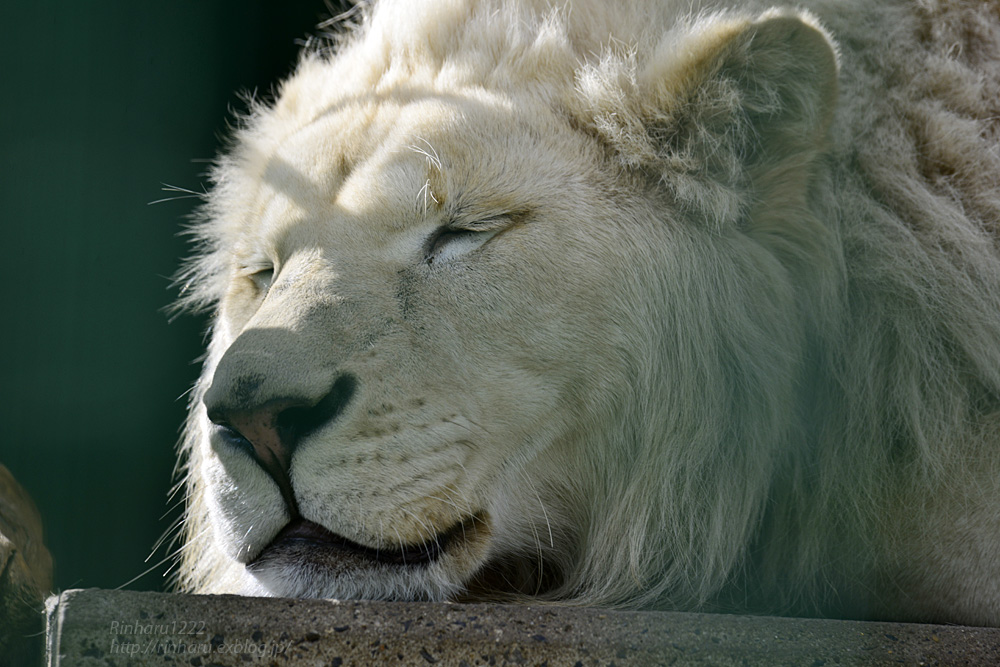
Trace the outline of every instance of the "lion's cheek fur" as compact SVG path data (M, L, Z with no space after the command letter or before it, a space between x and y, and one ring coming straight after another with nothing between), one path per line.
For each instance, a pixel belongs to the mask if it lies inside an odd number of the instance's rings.
M288 520L287 514L282 508L277 490L260 467L242 452L228 451L220 453L214 450L204 457L201 464L201 474L207 485L207 500L212 521L213 538L224 550L228 558L244 564L256 556L249 545L258 543L257 532L266 541L272 538ZM255 534L251 542L251 533Z

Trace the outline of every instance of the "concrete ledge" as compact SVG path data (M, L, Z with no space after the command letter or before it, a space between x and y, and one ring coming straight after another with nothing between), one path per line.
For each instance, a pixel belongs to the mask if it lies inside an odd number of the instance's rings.
M232 596L197 596L102 590L72 590L50 598L47 607L47 663L50 667L81 666L165 665L198 667L272 665L544 665L842 665L939 664L1000 665L1000 629L658 612L619 612L589 608L269 599Z

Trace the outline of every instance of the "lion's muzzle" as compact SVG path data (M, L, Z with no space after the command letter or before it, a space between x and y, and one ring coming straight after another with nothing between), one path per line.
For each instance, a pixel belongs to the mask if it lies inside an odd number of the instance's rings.
M211 387L206 392L204 402L209 419L217 426L224 440L247 451L278 485L291 517L299 516L298 507L290 481L289 471L295 447L302 438L336 420L355 394L357 383L355 376L349 373L339 374L325 392L318 392L307 384L296 386L290 383L270 381L267 367L274 362L272 349L257 347L252 339L261 337L261 331L250 331L240 337L222 358L216 370ZM289 378L288 368L283 368L281 375Z

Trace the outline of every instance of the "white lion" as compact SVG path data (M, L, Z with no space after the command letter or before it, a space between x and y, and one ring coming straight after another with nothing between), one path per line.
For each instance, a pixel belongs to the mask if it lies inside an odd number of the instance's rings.
M217 169L198 234L201 250L183 275L185 306L213 309L212 339L185 437L189 501L180 585L190 591L374 599L529 599L624 607L747 611L1000 624L1000 175L1000 20L992 3L969 0L810 0L802 11L778 2L539 0L382 0L333 42L312 45L273 103L254 107Z

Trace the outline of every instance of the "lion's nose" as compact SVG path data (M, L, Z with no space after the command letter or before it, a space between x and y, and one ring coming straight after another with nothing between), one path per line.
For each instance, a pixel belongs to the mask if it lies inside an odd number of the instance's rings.
M336 419L353 396L357 383L352 374L340 375L330 389L319 401L297 398L274 398L265 400L255 405L248 405L232 400L233 392L218 382L214 382L204 397L209 419L220 427L221 434L235 445L248 449L255 461L275 480L291 513L297 514L297 507L289 476L292 455L295 447L301 438Z

